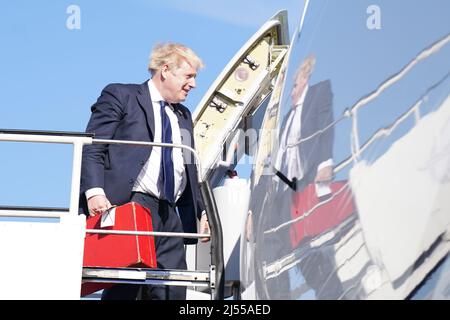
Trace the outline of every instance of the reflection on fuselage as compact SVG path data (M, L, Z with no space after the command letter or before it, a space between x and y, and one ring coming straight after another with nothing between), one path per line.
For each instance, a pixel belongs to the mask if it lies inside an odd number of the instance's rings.
M405 19L402 12L406 6L410 18L428 16L431 22L411 39L411 31L400 21L392 26L372 29L361 23L356 13L365 14L371 1L362 1L355 5L322 0L309 3L301 35L294 34L288 63L281 72L282 78L273 92L284 92L281 96L274 94L266 113L261 129L278 127L278 143L259 149L252 179L252 198L246 224L241 266L242 291L254 285L256 299L336 299L407 298L449 249L446 240L450 218L450 200L437 195L450 188L448 180L440 179L427 185L420 166L409 159L421 150L429 153L426 144L415 144L417 149L408 147L415 136L426 137L434 135L438 140L445 136L445 122L450 123L446 100L450 91L448 75L450 57L449 32L445 17L438 5L450 6L438 1L419 4L417 8L408 7L408 2L380 1L381 12L400 20ZM372 209L381 203L391 207L378 214ZM408 242L415 245L402 252L398 252L398 246ZM407 200L408 191L424 195L419 198ZM404 178L396 188L385 188L395 185L396 173ZM348 16L346 23L336 23L337 16ZM440 153L450 160L450 150L444 148ZM413 241L407 229L420 232ZM408 35L409 43L403 43L401 35ZM439 171L440 176L448 175L447 169ZM402 43L400 47L391 46L392 42ZM445 225L434 229L437 221ZM342 42L338 48L335 44L336 38ZM432 117L432 112L439 112L439 117ZM393 59L384 59L387 53ZM439 212L437 219L432 210Z

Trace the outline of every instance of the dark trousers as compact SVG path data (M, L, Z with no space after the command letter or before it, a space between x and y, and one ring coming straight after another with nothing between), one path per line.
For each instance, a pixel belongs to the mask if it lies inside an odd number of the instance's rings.
M117 284L110 288L103 291L102 300L135 300L138 298L146 300L186 300L186 287L175 286L153 285ZM183 232L181 221L174 207L167 202L142 193L133 193L131 201L136 202L151 210L153 227L154 231L167 232ZM157 265L159 269L172 269L187 270L184 247L183 238L179 237L155 237L155 243L157 259Z

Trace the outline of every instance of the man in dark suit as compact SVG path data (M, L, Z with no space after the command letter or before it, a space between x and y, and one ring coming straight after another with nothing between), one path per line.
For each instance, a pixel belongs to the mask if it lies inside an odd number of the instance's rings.
M277 151L273 155L273 161L277 174L271 180L267 198L261 209L256 208L256 212L261 211L262 215L258 224L262 230L258 231L264 239L259 253L267 263L284 260L292 251L290 235L287 227L279 227L291 221L292 199L308 185L314 183L322 187L318 191L323 192L330 185L333 175L333 166L332 153L334 134L333 129L330 125L333 121L332 98L331 84L329 80L310 85L309 80L314 68L316 59L310 54L299 66L294 76L289 102L289 110L284 117L280 127L279 144ZM322 255L307 249L300 265L288 268L287 266L275 277L264 280L268 296L264 298L285 299L297 299L297 292L302 292L302 298L310 297L328 298L319 293L319 286L313 281L317 274L307 268L319 268L319 264L308 264L312 261L319 261L317 255ZM294 177L297 181L295 192L292 188ZM328 263L321 263L320 267L332 265Z
M153 227L155 231L172 232L197 232L197 219L200 219L200 233L208 232L208 224L197 180L197 169L188 153L178 148L144 147L137 146L96 144L86 146L83 153L80 208L83 213L92 216L102 213L113 205L119 205L132 201L139 203L152 211ZM179 44L166 43L157 45L152 52L148 68L152 76L150 80L142 84L111 84L105 87L97 101L91 108L92 113L86 131L95 134L95 138L183 144L194 147L192 118L189 110L180 103L186 99L190 90L195 88L195 78L203 63L191 49ZM121 284L103 291L102 299L136 299L140 291L143 297L151 299L186 299L186 287L168 286L144 286ZM158 268L179 269L186 269L184 243L196 243L196 241L174 237L155 237Z
M298 192L312 182L325 184L331 181L333 173L333 164L332 157L334 133L333 128L329 126L333 121L332 100L333 96L330 81L326 80L313 85L307 84L315 64L315 57L311 54L303 62L298 69L294 78L294 83L291 93L291 108L285 117L282 126L283 130L280 136L280 147L276 158L275 167L290 180L296 178L298 182L297 188Z
M294 77L294 83L291 93L291 108L285 117L282 127L283 131L280 138L280 151L277 156L277 165L281 172L290 180L297 178L297 193L290 193L289 197L282 200L289 205L284 212L289 213L291 209L291 196L299 196L303 189L311 183L315 183L317 197L321 197L331 193L329 186L333 178L333 149L334 135L332 101L333 97L330 80L325 80L313 85L308 84L316 61L315 55L309 55L301 64ZM337 299L342 293L342 287L336 273L333 253L307 247L309 242L305 242L301 262L289 271L289 280L292 293L291 298L298 298L295 293L300 287L303 282L312 289L303 293L302 298ZM290 214L286 219L292 219ZM283 241L284 245L288 244Z

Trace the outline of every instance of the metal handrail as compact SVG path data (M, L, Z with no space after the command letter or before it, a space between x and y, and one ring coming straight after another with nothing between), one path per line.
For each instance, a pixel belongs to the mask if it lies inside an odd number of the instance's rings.
M393 120L394 121L387 126L383 127L379 129L374 133L361 145L359 145L359 154L363 153L371 145L380 138L390 136L395 129L413 114L416 125L420 117L420 109L430 93L450 78L450 71L447 74L432 85L425 91L418 100L403 113ZM351 163L356 160L355 154L353 154L343 160L338 164L334 167L334 173L338 172Z
M93 139L91 144L122 144L140 146L154 146L165 147L178 148L187 150L193 154L195 158L195 164L197 167L197 174L198 182L201 183L202 181L201 174L201 164L199 156L196 150L188 146L181 144L171 144L167 143L147 142L139 141L119 140L97 139Z
M149 236L173 237L194 238L207 238L205 237L211 238L210 234L192 233L170 232L145 231L120 230L112 230L90 229L86 229L86 233L95 234L107 234L126 235Z

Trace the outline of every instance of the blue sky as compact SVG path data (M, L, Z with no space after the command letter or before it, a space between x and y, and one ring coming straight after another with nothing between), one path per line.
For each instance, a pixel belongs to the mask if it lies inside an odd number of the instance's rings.
M165 41L181 42L193 48L207 65L199 74L196 88L185 103L193 110L217 75L249 37L269 18L281 9L288 9L291 35L297 26L303 5L303 0L262 1L190 0L151 1L147 0L116 1L96 0L65 1L57 0L27 1L2 2L0 13L0 92L1 96L0 117L0 128L69 131L83 131L90 116L90 107L95 101L103 87L111 82L142 83L149 77L146 67L149 54L155 43ZM63 145L50 145L0 142L0 205L68 206L70 181L71 147ZM80 10L80 29L68 29L66 23L72 14L66 12L70 5L76 5Z

